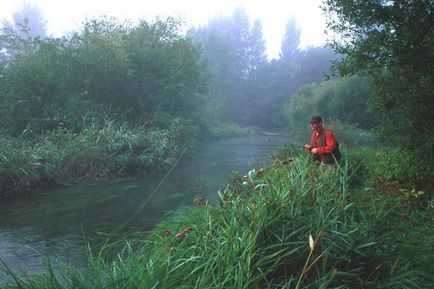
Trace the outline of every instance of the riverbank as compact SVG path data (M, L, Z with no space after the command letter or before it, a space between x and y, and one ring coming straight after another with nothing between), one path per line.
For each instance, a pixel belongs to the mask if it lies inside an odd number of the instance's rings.
M196 205L170 216L162 222L148 235L139 234L122 245L117 242L94 249L88 272L84 272L58 267L53 271L60 270L59 274L49 270L44 274L28 280L17 276L16 282L6 288L44 288L56 283L56 288L236 288L426 288L433 280L432 263L433 201L431 192L415 188L416 195L403 184L396 183L400 190L392 191L381 186L390 182L392 177L372 169L372 155L362 151L351 161L345 161L335 171L313 166L303 157L289 148L277 154L283 162L276 160L268 167L252 170L244 176L234 174L226 189L220 192L218 206L196 200ZM386 158L377 150L377 163Z

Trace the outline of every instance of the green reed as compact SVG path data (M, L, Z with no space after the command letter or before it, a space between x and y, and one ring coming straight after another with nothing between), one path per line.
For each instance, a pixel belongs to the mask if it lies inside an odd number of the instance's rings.
M186 147L191 145L192 138L186 141L186 137L191 129L181 122L175 120L165 129L155 127L138 127L134 128L116 125L109 121L101 125L91 125L79 132L63 129L58 129L33 138L23 136L16 138L0 136L0 197L14 196L20 193L26 192L35 187L53 183L58 184L88 182L95 182L134 172L169 167L183 150Z

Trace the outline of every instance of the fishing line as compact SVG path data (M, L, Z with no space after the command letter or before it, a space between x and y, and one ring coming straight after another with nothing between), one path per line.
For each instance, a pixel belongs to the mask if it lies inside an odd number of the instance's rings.
M218 144L214 145L205 145L208 147L221 147L236 146L240 146L261 147L277 147L285 145L285 144L280 145L264 144Z
M165 181L167 178L171 173L178 163L182 157L186 150L186 148L183 149L185 150L183 150L174 164L169 170L163 178L150 194L148 196L140 206L130 217L126 222L115 229L108 235L111 235L117 233L129 223L130 223L137 214L144 208L155 193Z

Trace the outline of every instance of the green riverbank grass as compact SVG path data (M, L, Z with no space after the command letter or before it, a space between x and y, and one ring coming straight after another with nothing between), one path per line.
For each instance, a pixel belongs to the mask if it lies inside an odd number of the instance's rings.
M132 127L117 125L109 121L101 125L91 125L79 132L63 129L57 129L36 137L29 137L23 136L16 138L0 136L0 198L14 197L18 194L27 192L36 187L51 184L63 184L106 181L121 176L151 169L167 168L171 166L179 155L186 147L190 147L196 138L193 132L193 127L186 122L179 119L172 119L165 128L160 128L155 125L151 127Z
M428 288L433 280L433 237L432 209L428 208L414 207L411 201L404 197L395 196L360 184L361 166L356 166L345 160L335 169L313 166L305 157L299 156L295 160L275 161L269 168L253 170L243 177L235 174L225 190L219 193L219 204L213 205L206 203L177 212L163 220L149 235L131 238L119 249L119 242L103 246L91 255L88 271L80 272L66 267L48 267L46 272L36 277L26 278L10 272L14 279L4 288L238 288Z

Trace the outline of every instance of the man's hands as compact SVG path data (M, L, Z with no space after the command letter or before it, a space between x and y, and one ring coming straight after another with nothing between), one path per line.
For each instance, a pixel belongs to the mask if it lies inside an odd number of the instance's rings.
M305 146L304 144L304 149L310 152L311 153L315 154L318 153L318 148L312 148L312 145L308 144L306 144Z

